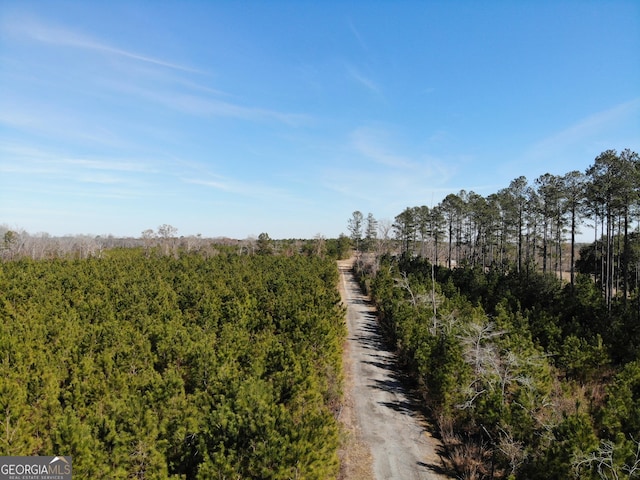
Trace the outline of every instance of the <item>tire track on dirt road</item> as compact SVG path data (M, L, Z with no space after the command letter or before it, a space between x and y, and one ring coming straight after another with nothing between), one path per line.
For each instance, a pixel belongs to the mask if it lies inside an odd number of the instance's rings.
M361 460L372 462L373 477L379 480L395 479L404 480L436 480L450 478L440 474L440 442L429 434L427 422L420 412L418 400L406 386L406 379L397 366L395 354L386 347L379 331L375 309L360 289L351 271L352 261L339 261L342 300L347 308L348 339L346 347L344 368L346 375L345 395L348 400L345 405L348 410L345 414L350 420L356 438L351 440L367 447L371 455L360 456ZM343 479L350 480L349 469L343 469Z

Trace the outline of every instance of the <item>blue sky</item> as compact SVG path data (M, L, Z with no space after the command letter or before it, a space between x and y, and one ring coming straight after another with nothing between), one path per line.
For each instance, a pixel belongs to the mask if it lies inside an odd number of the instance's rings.
M575 169L584 171L602 150L630 148L640 153L640 1L399 2L224 1L38 2L4 0L0 6L0 224L34 233L139 236L142 231L166 223L178 228L178 235L246 237L266 232L273 238L335 237L346 230L347 220L355 209L390 221L407 206L436 205L446 195L463 189L489 196L522 174L532 182L543 173L562 174Z

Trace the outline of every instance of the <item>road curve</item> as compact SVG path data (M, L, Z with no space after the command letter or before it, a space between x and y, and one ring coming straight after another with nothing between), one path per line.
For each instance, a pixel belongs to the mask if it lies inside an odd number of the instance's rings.
M378 480L396 479L403 480L432 480L449 478L438 473L441 464L438 452L441 443L429 434L427 422L419 411L418 400L406 386L405 378L398 368L394 353L386 348L379 331L374 307L362 293L350 270L352 263L339 261L342 299L347 308L347 323L348 333L347 348L349 359L345 366L349 380L345 386L351 398L359 440L369 447L374 477Z

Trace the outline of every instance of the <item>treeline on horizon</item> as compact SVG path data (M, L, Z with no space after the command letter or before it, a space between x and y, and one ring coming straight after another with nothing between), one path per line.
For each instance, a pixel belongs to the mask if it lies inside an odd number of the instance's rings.
M599 155L585 173L571 172L562 176L543 175L530 186L522 176L498 193L485 198L471 192L448 196L436 208L408 208L396 217L392 228L400 248L393 252L383 240L370 236L375 219L355 211L348 223L352 240L362 252L356 263L356 273L378 307L380 324L386 336L417 383L442 438L450 474L461 479L607 479L640 477L640 300L638 280L640 240L631 225L639 213L640 165L638 155L625 149L620 155L610 150ZM581 246L579 258L572 255L579 220L590 217L597 227L593 244Z
M161 254L177 255L182 252L193 253L197 252L207 256L217 255L220 251L242 254L267 253L281 254L287 256L300 254L336 258L345 258L350 254L351 248L350 238L342 234L337 238L326 238L319 234L312 239L272 239L267 232L244 239L235 239L227 237L205 237L198 235L178 236L178 228L168 224L164 224L157 227L156 231L149 229L144 230L139 237L116 237L112 235L101 236L87 235L75 235L53 236L46 233L31 234L23 230L0 225L0 260L11 260L27 257L35 259L70 258L83 258L100 257L106 250L122 248L142 248L146 251L156 251Z

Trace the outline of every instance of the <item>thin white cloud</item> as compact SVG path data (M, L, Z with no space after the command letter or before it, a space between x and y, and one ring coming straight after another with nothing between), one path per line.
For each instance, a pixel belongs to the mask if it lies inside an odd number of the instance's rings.
M272 120L292 126L296 126L309 121L306 115L282 112L260 108L244 106L224 101L193 95L185 94L181 94L170 96L161 94L155 97L156 101L164 102L167 105L193 114L209 116L220 116L256 121Z
M137 96L145 99L188 114L202 116L219 116L254 121L276 121L291 126L299 126L309 122L310 118L306 115L246 106L220 100L207 96L146 89L129 84L110 82L110 87L124 93Z
M365 127L361 127L352 132L350 136L351 146L361 155L379 164L390 167L407 169L416 167L415 162L408 158L390 151L386 146L381 144L381 140L385 140L387 136L386 132Z
M83 183L90 183L108 185L114 185L118 184L129 183L122 177L117 176L104 173L82 173L74 175L74 180Z
M388 131L384 129L367 127L361 127L351 132L349 149L354 150L363 158L377 164L379 168L370 167L366 169L380 175L379 181L385 183L385 178L399 185L398 193L401 193L403 188L409 188L413 181L417 180L422 184L428 181L430 190L437 185L443 185L447 183L453 178L461 164L468 163L471 159L464 155L459 155L445 159L432 155L421 149L417 151L407 146L397 146Z
M387 216L392 218L408 206L429 204L434 194L441 189L438 182L427 174L403 171L387 172L337 169L325 172L321 180L323 187L360 208L375 212L375 216Z
M215 97L230 97L228 93L193 81L183 73L198 71L189 67L116 47L68 29L49 25L33 19L16 17L10 21L5 20L1 25L2 29L14 35L51 45L85 50L128 58L138 61L127 70L126 77L102 76L91 80L97 85L117 92L136 96L187 114L208 117L222 117L261 122L276 122L295 127L308 123L310 119L308 115L281 111L242 104ZM122 146L123 141L112 130L95 127L104 123L102 118L89 122L84 119L78 120L74 112L65 113L65 107L47 111L47 106L37 105L29 106L17 101L7 101L0 111L0 123L22 129L54 136L89 142L97 142L114 146ZM132 75L132 69L140 75ZM167 67L164 71L157 66Z
M0 110L0 123L19 130L35 133L57 139L67 139L93 145L98 144L113 147L124 147L131 146L112 130L87 119L88 118L62 108L55 109L43 104L36 106L24 105L17 101L2 103Z
M357 83L363 86L368 90L375 94L380 95L381 91L380 87L372 80L363 74L355 67L351 65L347 65L347 72L349 77Z
M0 167L6 171L23 172L27 171L36 165L46 166L45 171L57 171L67 169L79 171L85 170L90 171L132 172L149 173L155 173L156 169L145 160L130 160L118 158L101 158L97 159L87 158L74 158L61 154L15 143L0 143Z
M138 161L105 160L81 159L76 159L73 158L63 161L67 164L93 170L102 170L122 172L156 173L158 171L145 163Z
M266 199L273 199L292 200L292 196L287 192L277 188L266 187L263 185L238 181L220 176L215 176L212 178L204 179L200 179L184 177L182 181L189 184L199 185L219 190L224 192L248 197Z
M18 17L4 22L3 29L15 35L29 38L42 43L75 48L119 56L172 69L195 73L204 73L196 69L150 56L140 54L136 52L115 47L86 35L64 28L45 24L32 18L22 18Z
M364 51L368 51L369 50L367 45L358 29L355 26L351 18L348 19L348 24L350 29L357 41Z
M120 186L125 189L118 192L118 197L128 190L128 195L137 195L136 191L142 187L140 174L153 174L158 172L151 165L144 160L135 160L115 158L107 159L74 158L62 153L44 150L18 144L0 143L0 171L9 182L19 182L26 177L36 182L41 181L48 185L53 182L63 186L70 192L78 191L78 185ZM108 192L94 192L98 195L112 195Z
M620 122L640 113L640 99L639 97L606 110L592 114L580 120L567 128L548 137L536 143L525 153L525 157L529 158L534 157L546 157L589 139L597 135L602 131L615 125Z
M237 185L233 185L230 183L222 179L218 180L206 180L189 178L185 178L182 180L186 183L204 186L227 192L236 193L246 194L249 189L245 187Z
M420 151L411 153L409 148L396 146L387 131L379 128L361 127L352 132L347 151L340 154L353 159L353 150L368 162L364 165L355 161L345 166L325 168L320 177L322 187L352 202L356 201L380 215L395 215L405 207L432 203L435 194L438 198L443 191L448 193L453 190L446 186L456 174L457 165L467 159L460 157L445 160Z

